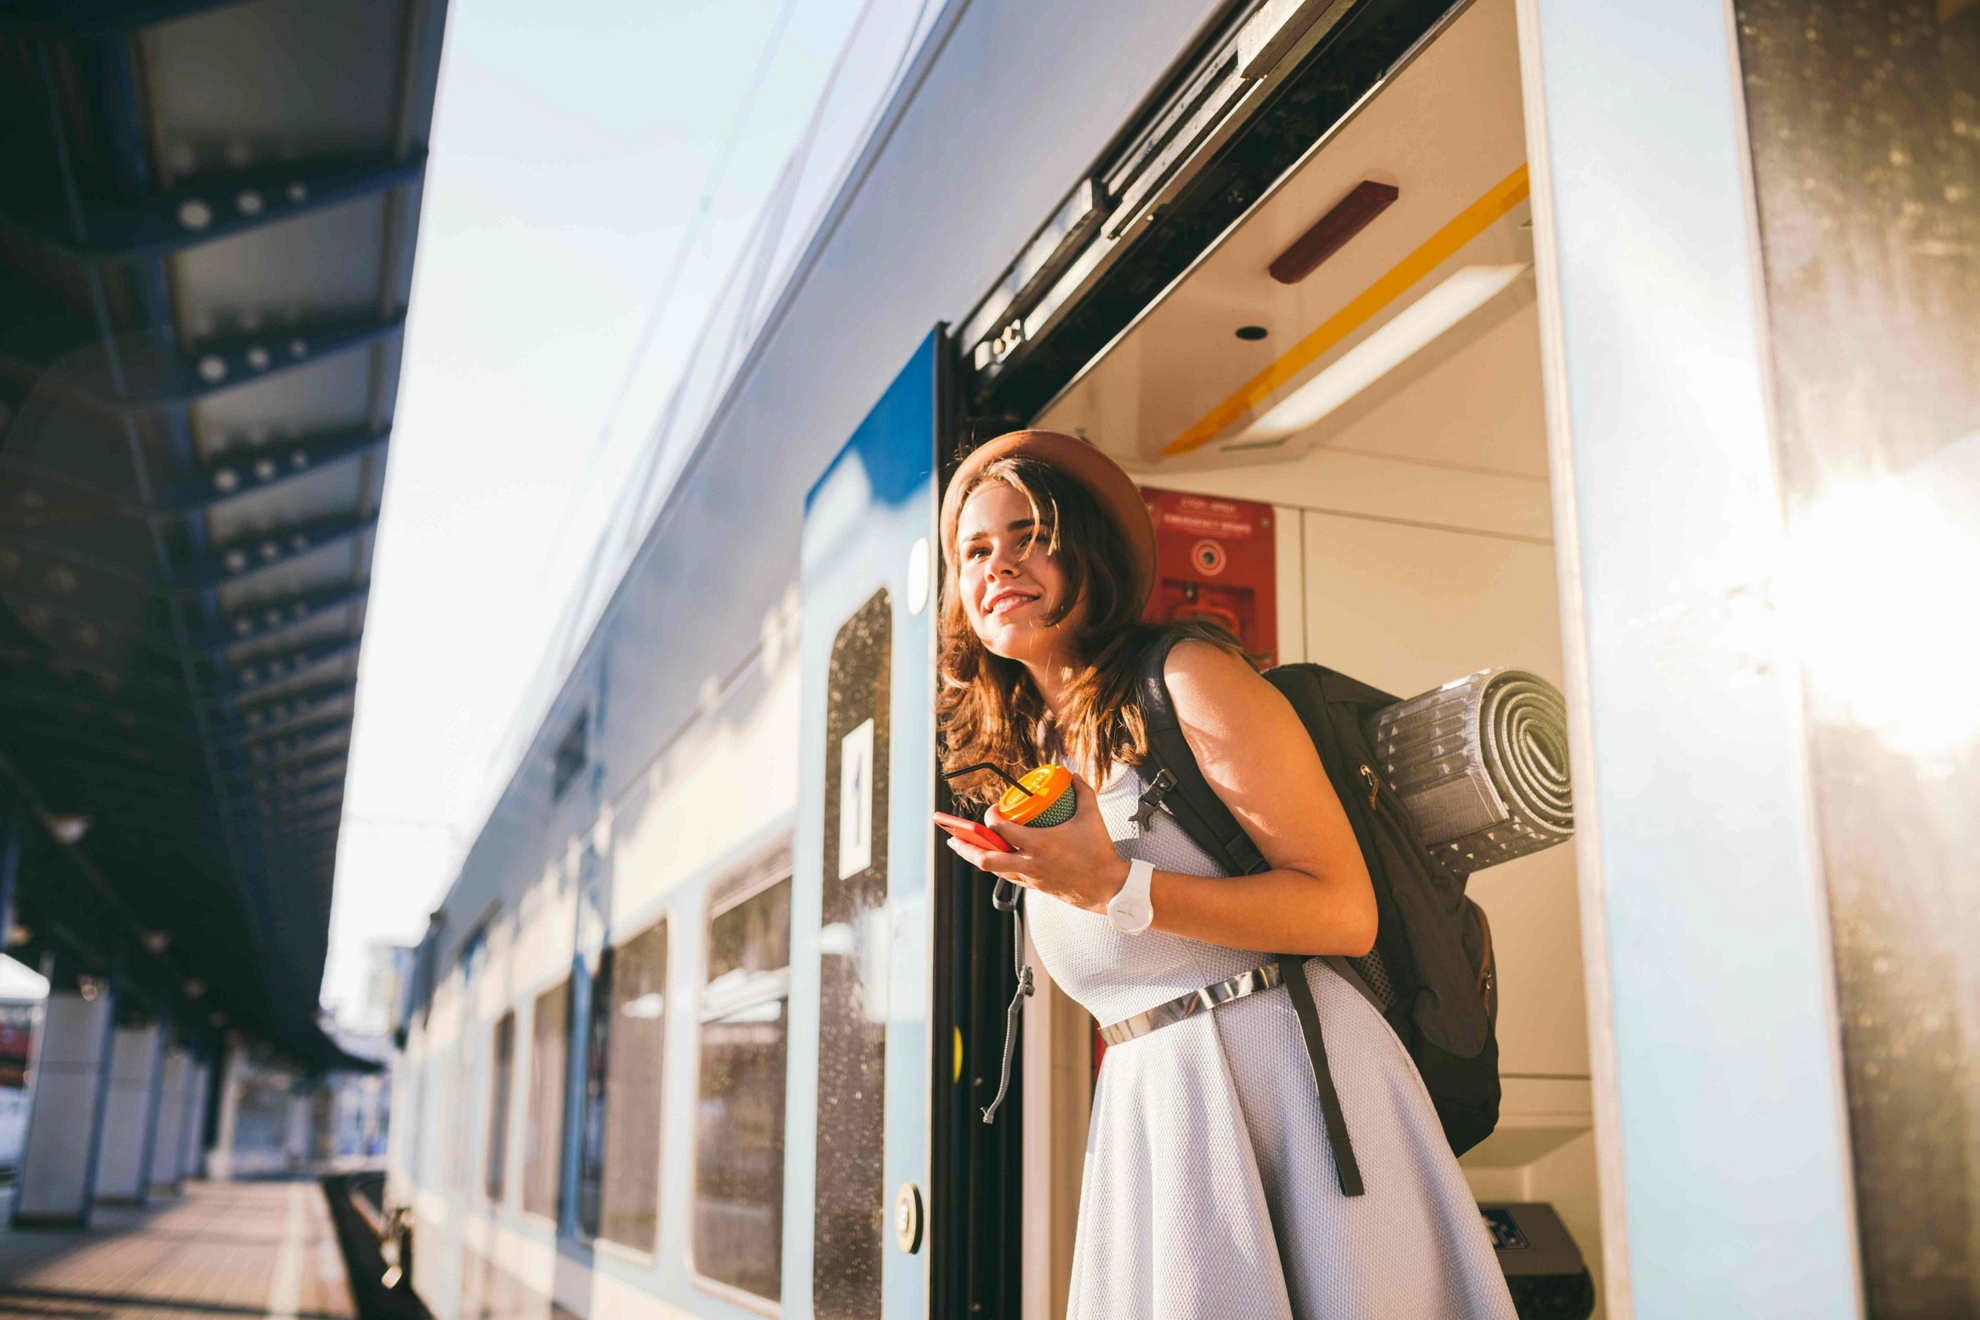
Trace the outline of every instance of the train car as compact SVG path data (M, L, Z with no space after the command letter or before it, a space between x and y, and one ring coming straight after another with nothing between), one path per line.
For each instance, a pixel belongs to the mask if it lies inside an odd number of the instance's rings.
M1582 839L1475 875L1499 950L1502 1121L1461 1163L1480 1204L1515 1208L1500 1224L1503 1263L1558 1314L1628 1313L1829 1314L1857 1296L1819 921L1777 922L1766 983L1701 956L1700 911L1747 900L1685 887L1726 842L1713 821L1657 835L1664 790L1627 772L1659 717L1635 706L1617 611L1655 620L1656 585L1625 586L1632 548L1679 529L1670 465L1709 477L1728 400L1761 379L1757 361L1710 339L1711 316L1751 296L1737 156L1691 149L1736 120L1723 16L1673 16L1653 75L1636 68L1626 20L1560 19L1530 0L1158 0L945 5L665 498L438 912L424 945L395 1084L389 1195L412 1210L416 1289L440 1317L1045 1317L1063 1314L1096 1050L1092 1020L1048 983L1028 1005L1011 1104L993 1127L976 1116L997 1086L1011 947L982 879L936 845L935 507L946 470L970 444L1021 424L1071 431L1113 455L1143 483L1164 535L1161 608L1220 616L1278 661L1315 660L1402 695L1495 665L1536 672L1569 693ZM1790 1044L1644 1030L1615 1045L1666 1006L1726 994L1814 1015ZM1658 452L1631 451L1628 424L1585 455L1565 424L1590 399L1651 429L1682 419ZM1639 223L1654 210L1671 235L1710 236L1699 270L1662 268ZM1714 774L1734 784L1765 759L1758 732ZM1633 856L1671 877L1655 908L1640 906ZM1716 403L1695 408L1668 377L1687 360ZM1728 1309L1656 1312L1654 1299L1706 1295ZM1783 815L1771 844L1806 860L1800 827ZM1685 641L1665 638L1642 664L1681 666ZM1713 1164L1735 1146L1749 1179Z

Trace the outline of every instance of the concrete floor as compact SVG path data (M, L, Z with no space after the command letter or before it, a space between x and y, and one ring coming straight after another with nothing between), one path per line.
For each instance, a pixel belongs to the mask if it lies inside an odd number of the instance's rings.
M148 1208L99 1206L89 1232L0 1231L0 1318L35 1317L50 1320L160 1320L250 1316L286 1320L355 1320L344 1269L321 1188L313 1181L215 1184L188 1183L183 1197L155 1197Z

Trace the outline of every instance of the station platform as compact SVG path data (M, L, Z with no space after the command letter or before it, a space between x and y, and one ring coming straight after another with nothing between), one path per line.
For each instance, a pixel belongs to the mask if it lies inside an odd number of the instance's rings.
M279 1182L189 1183L181 1196L155 1196L147 1207L98 1205L89 1231L0 1230L0 1317L36 1317L48 1320L156 1320L251 1316L285 1320L357 1320L322 1187L313 1179Z

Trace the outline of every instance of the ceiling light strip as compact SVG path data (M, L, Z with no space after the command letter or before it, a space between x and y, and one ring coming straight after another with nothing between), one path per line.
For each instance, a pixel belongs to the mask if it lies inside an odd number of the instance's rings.
M1524 163L1285 353L1167 445L1161 453L1167 458L1187 453L1210 441L1338 344L1529 196L1528 168Z

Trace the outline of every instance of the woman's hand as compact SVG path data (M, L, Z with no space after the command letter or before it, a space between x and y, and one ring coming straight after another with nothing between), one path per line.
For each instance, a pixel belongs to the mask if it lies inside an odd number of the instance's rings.
M974 866L1084 910L1101 913L1125 883L1130 864L1118 855L1101 819L1093 789L1076 773L1071 779L1075 800L1075 815L1057 826L1030 828L1008 822L993 806L986 814L983 823L1006 841L1014 851L994 853L950 836L948 846Z

